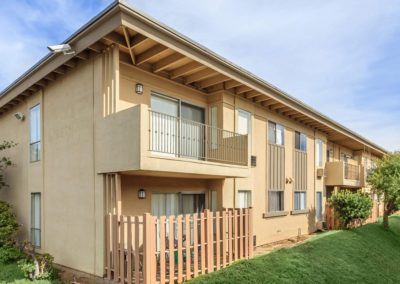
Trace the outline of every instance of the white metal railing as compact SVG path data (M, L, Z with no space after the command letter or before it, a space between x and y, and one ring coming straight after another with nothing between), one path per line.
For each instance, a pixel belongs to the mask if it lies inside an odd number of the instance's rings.
M248 165L248 139L247 135L243 135L194 121L162 113L149 110L149 130L150 134L149 149L151 151L165 154L177 157L189 158L208 161L231 164L244 165Z

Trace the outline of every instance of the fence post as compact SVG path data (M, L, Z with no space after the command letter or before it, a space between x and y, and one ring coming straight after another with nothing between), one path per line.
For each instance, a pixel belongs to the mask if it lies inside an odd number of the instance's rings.
M152 243L154 239L153 219L150 213L145 213L143 216L143 248L144 246L143 255L144 260L143 263L143 278L144 284L152 284L153 282L152 280L155 273L152 268L155 264L153 247L154 247Z
M253 240L253 210L251 207L248 212L249 212L249 256L250 258L253 257L253 249L254 245Z
M206 211L207 219L207 265L207 273L209 273L213 271L214 270L213 259L214 261L213 248L213 212L207 209Z

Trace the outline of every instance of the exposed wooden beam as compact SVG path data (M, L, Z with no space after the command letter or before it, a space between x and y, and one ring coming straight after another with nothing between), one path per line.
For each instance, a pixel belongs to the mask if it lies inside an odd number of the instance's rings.
M95 52L100 53L105 49L107 48L107 45L104 44L100 42L97 42L88 47L88 49L89 49Z
M160 44L159 44L155 46L138 55L137 54L136 65L138 65L138 66L150 60L161 53L166 51L168 48Z
M263 106L268 107L271 105L273 105L277 103L276 101L272 99L272 100L265 101L261 103Z
M194 71L198 71L206 68L207 67L197 62L191 62L189 63L184 65L178 68L173 70L170 77L171 79L175 79L179 77L183 76L189 73Z
M263 95L256 97L254 100L254 102L258 103L272 101L274 100L264 95Z
M225 82L225 89L228 89L226 90L241 86L242 84L234 80L230 80L230 81Z
M31 91L27 90L23 92L19 95L26 97L30 96L32 93Z
M55 81L56 79L56 74L55 73L51 73L47 75L44 77L44 78L50 81Z
M258 96L259 96L263 95L258 92L253 90L252 90L250 91L246 93L245 92L245 96L247 99L251 99Z
M208 79L206 79L203 81L199 82L199 87L203 89L207 88L214 85L224 82L230 79L227 76L220 74L218 75L217 75Z
M89 60L90 55L89 51L85 50L81 52L75 56L77 58L85 61Z
M211 77L217 74L218 74L218 72L214 70L208 68L195 73L186 77L185 80L185 84L187 85L192 83L198 81Z
M300 118L301 117L305 117L305 115L300 113L299 113L289 116L294 119Z
M243 85L235 88L235 92L236 94L240 94L251 91L253 89L247 86Z
M43 87L47 86L47 81L43 79L35 83L38 85L42 87Z
M206 90L208 93L212 93L217 91L224 90L224 82L218 84L216 84L212 86L207 88Z
M130 48L134 48L137 47L142 44L148 40L150 39L145 36L141 34L136 34L138 35L133 36L130 42Z
M36 85L33 85L28 88L28 89L34 92L38 91L40 88L40 87Z
M77 64L77 60L73 58L72 59L64 63L64 65L70 68L74 68ZM55 71L53 71L57 73L59 72Z
M128 47L126 45L126 42L124 36L121 35L116 32L112 32L104 36L104 38L115 43L124 47Z
M299 112L294 110L291 110L287 111L283 111L283 115L284 114L289 116L297 113Z
M136 60L135 57L133 50L131 48L130 43L131 43L128 31L127 31L126 27L122 26L123 31L125 40L126 42L126 44L129 50L129 52L131 59L133 65L135 65Z
M269 108L272 110L277 110L285 107L286 106L280 103L276 103L278 104L271 105Z
M173 54L168 56L155 63L153 67L153 72L158 73L156 72L160 72L166 69L172 65L176 63L181 61L186 58L185 56L179 53L175 53Z

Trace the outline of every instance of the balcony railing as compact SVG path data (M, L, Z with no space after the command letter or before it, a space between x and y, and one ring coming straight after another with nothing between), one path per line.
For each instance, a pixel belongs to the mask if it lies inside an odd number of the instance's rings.
M244 165L248 165L248 136L225 130L201 123L162 113L149 110L149 128L150 136L149 150L170 156L194 159L229 164Z
M360 178L360 168L358 165L354 165L346 163L344 163L344 178L346 179L355 180L359 180Z

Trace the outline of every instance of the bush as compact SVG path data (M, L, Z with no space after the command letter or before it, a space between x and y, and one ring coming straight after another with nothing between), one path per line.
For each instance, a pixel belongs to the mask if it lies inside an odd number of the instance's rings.
M54 257L49 254L36 254L34 246L29 242L25 242L23 250L27 257L23 259L18 262L18 266L24 274L25 278L32 280L47 280L56 279L58 275L57 270L53 266Z
M0 263L5 264L12 262L14 262L24 257L24 255L22 251L16 247L12 245L5 245L1 247L0 248Z
M332 205L336 213L341 221L343 226L347 228L349 224L355 221L362 221L366 220L369 216L371 212L373 205L373 201L369 195L360 191L352 192L348 190L343 190L345 191L340 191L332 195L330 199Z
M15 215L12 211L12 207L7 203L3 201L0 201L0 263L6 263L17 260L21 258L23 254L19 249L15 247L15 236L19 228L19 224L17 222Z

